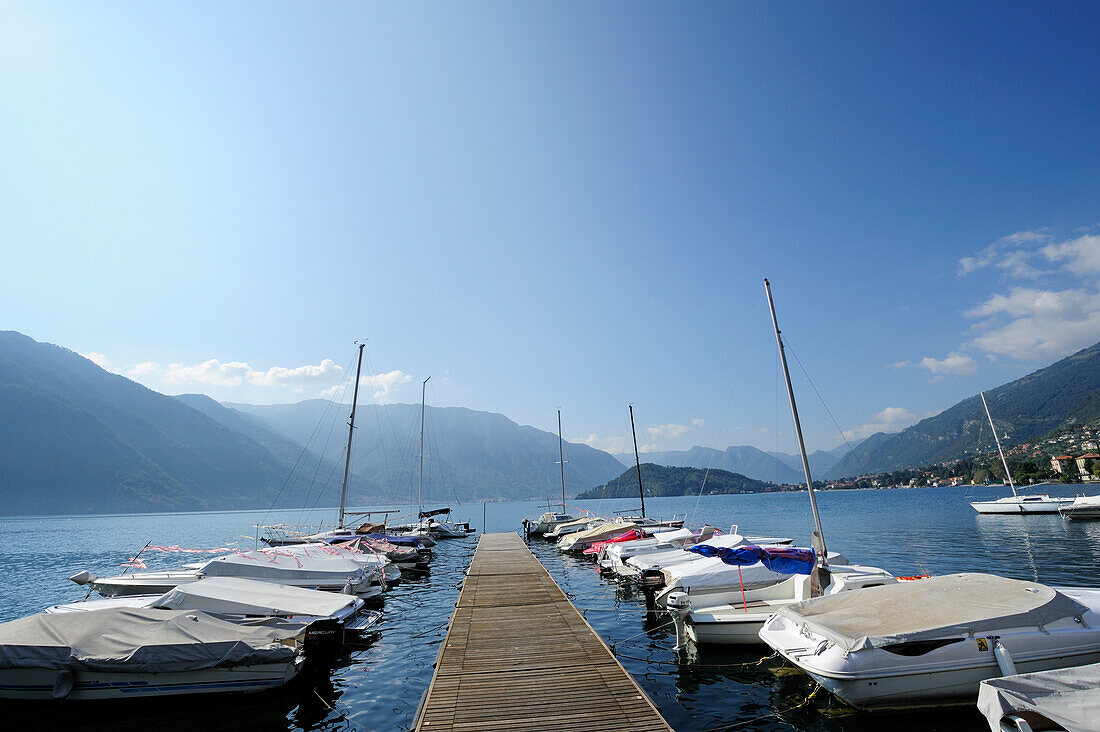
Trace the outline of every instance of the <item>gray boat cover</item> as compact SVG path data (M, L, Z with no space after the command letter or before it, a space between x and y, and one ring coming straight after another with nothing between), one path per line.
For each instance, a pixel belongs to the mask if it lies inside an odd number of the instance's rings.
M1100 663L1085 666L1010 676L981 682L977 706L986 717L993 732L1001 732L1000 720L1007 714L1020 714L1030 721L1034 728L1039 729L1032 714L1037 714L1055 723L1068 732L1095 732L1100 724Z
M1016 627L1043 625L1064 618L1084 615L1088 608L1075 600L1044 585L985 574L964 573L903 582L806 600L779 610L777 614L822 635L849 651L913 641L948 638Z
M318 557L298 556L280 549L269 549L229 555L212 559L198 570L202 576L229 576L276 581L303 580L335 585L345 583L349 578L360 582L366 573L362 566L348 559L337 557Z
M182 672L218 667L289 662L298 654L293 647L277 643L298 636L306 626L286 621L269 621L244 625L219 619L201 612L134 608L109 608L94 612L78 613L40 614L0 624L0 668L69 669L135 673Z
M356 596L301 588L273 583L230 577L210 577L174 588L148 605L155 608L200 610L207 613L261 615L307 615L325 617L333 616L348 607L363 603Z

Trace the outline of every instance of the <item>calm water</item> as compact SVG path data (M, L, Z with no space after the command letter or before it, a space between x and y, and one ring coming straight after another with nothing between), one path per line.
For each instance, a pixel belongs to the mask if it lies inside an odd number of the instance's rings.
M19 709L14 722L42 729L118 729L121 725L172 730L286 729L291 730L404 730L410 728L422 694L427 689L463 574L477 542L474 537L438 544L430 574L406 579L384 597L385 619L376 637L340 660L329 675L272 695L195 700L169 704L113 705L53 719ZM694 664L681 664L671 649L674 637L664 618L647 621L641 596L613 579L601 578L589 561L559 554L551 543L532 540L531 547L573 601L616 652L674 728L682 732L713 730L877 730L888 724L897 730L981 730L982 720L971 708L891 716L846 713L823 693L801 707L814 684L774 661L746 666L766 655L764 647L739 650L703 648ZM1002 488L926 489L826 492L818 496L828 547L856 562L882 567L900 575L978 570L1054 584L1100 586L1100 522L1064 522L1057 516L977 516L963 497L992 498L1004 494ZM265 512L5 519L0 534L0 559L11 575L0 587L0 622L20 617L55 603L80 599L85 592L65 578L84 568L103 575L121 572L120 564L148 543L189 547L253 547L253 527ZM680 516L726 528L737 522L742 532L785 535L805 544L813 527L805 493L648 499L649 515ZM542 511L536 503L489 504L485 510L489 531L516 531L522 518ZM150 571L196 561L197 555L143 553ZM585 501L584 506L600 514L635 507L636 500ZM481 504L456 509L456 516L482 528ZM298 511L267 515L267 521L298 521ZM1072 495L1054 486L1052 495Z

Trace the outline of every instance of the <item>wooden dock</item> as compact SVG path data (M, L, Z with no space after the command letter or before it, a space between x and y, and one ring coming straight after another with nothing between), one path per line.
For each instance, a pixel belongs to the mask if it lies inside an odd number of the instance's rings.
M595 731L672 732L653 704L572 604L516 533L483 534L475 552L415 727L418 732L512 730L535 732Z

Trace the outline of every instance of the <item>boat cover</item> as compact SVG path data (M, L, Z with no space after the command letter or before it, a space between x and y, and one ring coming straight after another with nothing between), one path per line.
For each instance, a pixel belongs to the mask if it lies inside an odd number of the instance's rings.
M750 589L773 585L785 579L788 575L774 571L759 563L741 567L733 567L716 558L700 558L695 560L664 569L667 586L674 586L677 582L688 592L718 591L742 587Z
M682 528L667 531L657 532L652 535L659 543L670 543L674 541L682 540L691 538L697 534L690 529Z
M726 547L717 547L706 544L699 544L688 548L688 551L707 557L716 557L726 564L737 566L747 566L759 562L769 569L782 574L810 574L815 564L816 558L812 549L785 547L762 547L754 545L747 545L734 548Z
M268 621L262 624L244 625L216 618L199 611L128 608L109 608L94 612L78 613L40 614L0 624L0 668L15 669L24 668L86 670L135 673L178 672L229 666L290 662L298 653L293 647L277 643L300 635L305 625L285 621Z
M1036 713L1056 724L1068 732L1088 732L1096 729L1096 723L1100 718L1100 663L1084 666L1010 676L981 681L977 705L988 721L993 732L1001 732L1000 720L1007 714Z
M824 636L849 651L914 641L946 638L1026 626L1043 625L1065 618L1082 616L1088 608L1075 600L1042 584L977 573L962 573L888 585L811 599L785 607L777 613Z
M695 561L696 557L687 551L687 547L678 547L630 558L625 563L640 570L651 569L660 569L667 566L690 561ZM744 537L739 534L725 534L720 536L716 536L707 541L711 546L733 547L744 543Z
M211 577L174 588L147 605L154 608L199 610L211 613L257 615L307 615L325 617L333 616L348 607L363 602L354 596L232 577Z
M277 581L284 580L315 580L329 584L343 584L349 579L361 580L364 570L357 562L340 557L296 555L285 548L254 551L215 558L202 566L200 571L203 576L230 576Z
M595 542L583 551L584 554L597 554L602 547L618 543L632 542L647 537L644 531L636 529L632 529L622 534L617 535L605 540Z
M596 541L623 533L631 529L635 528L636 524L632 522L617 521L606 522L594 527L569 534L563 537L571 546L590 541Z

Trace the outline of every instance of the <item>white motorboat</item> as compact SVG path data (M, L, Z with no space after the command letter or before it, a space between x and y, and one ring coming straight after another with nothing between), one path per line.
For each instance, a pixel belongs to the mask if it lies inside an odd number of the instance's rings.
M400 581L402 574L401 570L383 551L375 551L370 544L363 541L335 544L305 544L280 547L278 551L302 558L318 559L337 558L349 560L379 573L381 585L394 585Z
M228 555L210 560L195 569L125 574L102 579L84 570L69 579L80 585L88 585L102 596L162 594L178 586L209 577L236 577L320 590L341 592L368 597L381 593L381 573L379 569L362 565L349 559L338 557L319 558L293 555L286 547Z
M642 547L637 551L629 551L629 544L625 544L622 550L621 561L617 561L612 553L616 550L613 545L608 547L609 563L606 567L621 575L632 578L638 578L644 570L661 570L682 563L695 560L700 557L686 550L697 541L670 546L655 545L649 548ZM772 546L789 545L792 539L783 537L746 537L738 533L738 527L734 524L728 533L714 535L702 540L713 546L724 547L733 547L749 544Z
M1086 496L1078 497L1071 502L1059 506L1058 512L1064 519L1100 519L1100 495L1095 496Z
M563 522L558 524L551 530L543 534L544 538L554 540L558 540L573 533L582 531L604 523L608 523L607 519L588 515L571 521Z
M200 611L111 608L91 613L40 614L0 624L0 698L35 700L79 700L137 698L218 692L258 691L280 687L298 674L303 658L301 647L302 624L274 618L244 626Z
M721 604L739 602L741 598L741 590L763 589L783 582L791 577L790 573L771 569L760 562L745 566L734 566L727 564L719 557L703 557L696 555L697 559L661 570L664 582L655 598L658 605L665 606L671 593L679 592L688 594L694 607L710 607ZM837 553L828 553L828 565L848 565L847 559ZM647 580L650 576L648 572L642 579ZM887 576L882 570L875 570ZM646 584L656 584L651 580Z
M1030 732L1036 730L1083 732L1097 729L1097 722L1100 718L1100 663L1083 666L1026 674L1019 674L981 681L977 705L989 724L992 732Z
M759 632L768 618L781 608L810 598L810 576L806 574L794 574L773 585L754 589L736 590L726 593L705 595L709 606L698 606L692 601L687 630L688 637L698 643L733 644L761 644ZM831 580L824 590L826 596L856 589L880 586L897 582L896 578L879 568L837 564L834 558L830 563Z
M1001 676L1076 666L1100 661L1100 590L1058 588L985 574L955 574L820 597L781 608L764 626L759 635L771 647L849 705L861 709L906 708L976 702L980 681Z
M1071 498L1053 498L1047 494L1021 496L1016 488L983 392L979 392L997 447L1004 468L1008 483L1013 495L992 501L976 501L969 504L980 514L1050 514L1057 513L1062 505L1072 502Z

